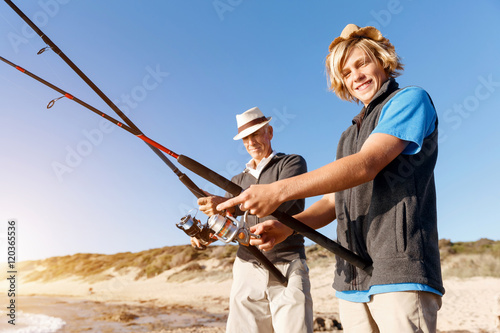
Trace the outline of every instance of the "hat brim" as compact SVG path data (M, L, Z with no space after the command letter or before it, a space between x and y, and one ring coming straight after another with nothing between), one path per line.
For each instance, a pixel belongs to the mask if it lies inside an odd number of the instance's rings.
M267 120L263 122L250 127L237 134L237 135L233 137L233 140L238 140L243 138L257 131L261 128L268 124L271 121L272 117L267 117Z

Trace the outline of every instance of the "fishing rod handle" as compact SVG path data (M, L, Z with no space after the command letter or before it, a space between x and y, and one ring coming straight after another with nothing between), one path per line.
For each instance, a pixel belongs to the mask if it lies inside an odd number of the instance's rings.
M178 178L198 199L206 196L202 190L186 175L185 174L181 174Z
M241 193L243 189L238 185L234 183L210 169L196 161L188 157L183 155L178 155L177 161L182 165L191 171L214 184L223 189L232 195L237 196Z
M178 177L178 178L188 189L195 197L200 198L206 196L204 192L186 175L179 170L158 148L149 143L150 142L145 141L147 144L157 155Z

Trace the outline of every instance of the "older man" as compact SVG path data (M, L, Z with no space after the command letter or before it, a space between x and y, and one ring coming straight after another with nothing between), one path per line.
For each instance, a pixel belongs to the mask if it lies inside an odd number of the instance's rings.
M272 250L265 252L266 257L289 279L286 287L282 285L264 269L244 245L239 247L233 269L233 282L230 297L230 307L227 325L227 332L276 332L285 333L313 332L313 323L312 302L308 270L305 259L304 238L300 235L294 234L289 236ZM251 158L243 172L233 177L232 181L245 189L254 184L267 184L307 172L306 162L301 156L278 153L272 149L273 128L269 124L271 117L266 117L255 107L237 116L238 133L233 140L241 139ZM230 197L228 193L225 198L216 195L198 199L199 209L208 215L223 213L215 208ZM302 212L305 204L304 199L285 201L280 205L280 209L292 215ZM269 215L259 218L250 215L247 219L248 226L252 226L273 218ZM234 207L227 207L228 211L234 215L242 215L242 211ZM197 239L192 239L193 246L199 246Z
M429 95L422 88L410 87L400 89L395 79L404 68L392 44L374 27L361 28L350 23L330 45L326 63L332 90L342 99L363 103L364 107L341 136L335 161L309 173L267 185L253 186L239 196L219 205L218 210L243 203L242 208L260 216L274 211L282 201L324 194L323 198L295 217L312 228L319 228L337 219L337 235L339 243L367 259L373 261L373 273L370 275L337 257L334 284L339 299L341 320L345 332L435 332L438 312L444 291L441 274L437 227L436 196L434 177L434 169L437 158L437 115ZM270 249L293 231L276 221L267 221L253 229L256 234L264 234L262 238L251 241L262 249Z

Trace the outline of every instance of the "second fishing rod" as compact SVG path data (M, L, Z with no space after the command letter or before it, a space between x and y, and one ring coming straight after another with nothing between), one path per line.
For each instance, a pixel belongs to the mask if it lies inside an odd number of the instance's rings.
M124 114L119 109L53 42L16 6L9 0L4 0L43 40L48 46L51 49L63 59L120 117L132 130L140 134L135 134L146 142L150 148L168 164L165 160L166 156L162 154L159 148L169 155L177 159L177 161L188 169L223 189L235 196L242 192L242 188L235 184L194 160L188 157L176 154L162 146L155 145L156 143L145 136L129 118ZM372 271L371 261L363 258L309 227L285 213L276 210L272 215L289 227L293 229L342 258L356 266L368 272Z
M122 123L92 106L66 91L54 85L38 76L0 56L0 60L13 67L28 76L56 91L63 95L62 96L52 100L48 103L47 108L51 108L58 99L65 97L81 105L99 115L123 129L147 142L154 150L160 158L162 158L178 177L181 182L198 198L204 197L205 193L187 176L178 169L173 164L160 150L167 152L176 156L178 155L151 139ZM287 284L287 279L255 246L251 246L244 244L262 265L267 268L274 277L283 284ZM207 229L203 231L203 237L207 244L211 241L208 236L211 230ZM179 223L177 226L191 236L186 230L186 226L181 227Z

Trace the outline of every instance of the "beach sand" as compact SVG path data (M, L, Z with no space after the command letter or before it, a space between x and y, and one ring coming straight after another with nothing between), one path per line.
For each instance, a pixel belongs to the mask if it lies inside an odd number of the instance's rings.
M202 328L205 327L206 332L224 332L225 314L213 314L187 306L157 305L155 301L121 302L103 302L83 299L79 297L47 296L22 296L17 298L19 315L18 327L23 326L22 319L23 313L40 314L54 318L59 318L64 322L62 328L56 332L101 332L105 333L117 332L121 333L136 332L174 332L177 328L181 332L203 332ZM0 327L0 332L10 328L4 322ZM48 318L42 318L48 322Z
M153 278L135 280L136 271L130 269L127 273L110 271L106 273L108 279L95 282L87 281L73 277L49 282L18 282L16 300L17 324L22 326L23 314L43 314L46 321L50 318L58 318L66 323L58 332L151 332L158 333L177 332L181 333L190 332L212 333L223 332L228 310L228 301L231 279L203 279L203 277L179 283L166 281L171 272L166 272ZM443 305L438 315L438 332L485 333L500 332L498 324L500 288L500 278L477 277L466 279L445 279L446 294L443 298ZM329 319L338 319L338 302L331 287L333 267L315 267L310 270L315 317ZM7 332L13 325L8 325L4 310L0 324L0 332ZM8 304L9 300L4 292L0 297L0 304ZM6 281L2 280L0 284L0 290L8 290Z

